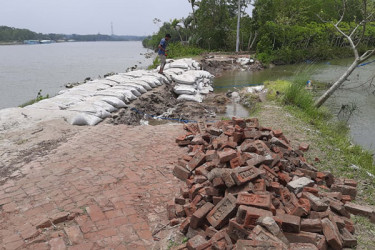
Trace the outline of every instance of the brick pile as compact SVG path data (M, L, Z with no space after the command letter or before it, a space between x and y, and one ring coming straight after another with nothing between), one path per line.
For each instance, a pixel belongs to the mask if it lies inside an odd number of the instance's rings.
M335 178L330 172L320 172L312 165L306 162L303 152L309 149L305 143L295 150L281 131L259 126L257 118L245 119L234 118L227 121L220 121L210 125L203 123L185 125L186 134L175 139L179 146L188 146L188 153L180 159L174 169L174 175L185 182L180 190L181 194L167 205L168 217L172 226L180 223L179 230L190 239L186 243L174 249L338 249L357 246L357 241L354 235L354 226L349 213L364 215L374 220L374 211L368 207L360 206L351 202L357 195L356 180Z

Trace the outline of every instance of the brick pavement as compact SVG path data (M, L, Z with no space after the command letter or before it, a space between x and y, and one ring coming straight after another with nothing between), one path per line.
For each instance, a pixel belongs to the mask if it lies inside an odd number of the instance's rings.
M167 224L166 203L179 193L179 182L172 174L173 165L186 149L177 147L174 139L183 132L181 125L169 125L129 127L124 125L116 126L105 124L94 127L88 127L48 154L24 165L20 171L24 174L22 178L7 181L0 189L0 246L5 249L151 249L155 243L152 233L156 226Z

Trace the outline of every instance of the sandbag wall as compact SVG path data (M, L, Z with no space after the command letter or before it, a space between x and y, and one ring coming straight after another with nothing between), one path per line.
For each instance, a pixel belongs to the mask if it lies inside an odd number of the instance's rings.
M187 100L200 101L203 99L202 95L212 91L211 83L212 75L205 71L199 70L200 66L197 62L191 59L183 59L174 61L169 60L166 66L165 75L158 74L158 70L140 70L117 74L101 79L94 80L70 89L60 91L56 96L22 108L12 108L0 110L0 122L5 129L20 126L26 126L37 122L61 118L74 125L96 125L118 109L126 107L128 103L136 99L144 93L164 84L172 84L173 81L177 82L174 90L179 96L179 100Z
M179 60L168 60L164 70L164 73L167 78L175 82L174 91L177 95L179 95L177 99L180 101L188 101L203 102L204 96L213 91L212 83L213 75L206 71L200 70L201 66L199 63L191 59L181 59Z

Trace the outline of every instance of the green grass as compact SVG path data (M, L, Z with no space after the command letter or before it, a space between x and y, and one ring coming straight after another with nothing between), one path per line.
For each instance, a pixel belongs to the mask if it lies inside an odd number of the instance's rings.
M367 203L375 205L375 201L372 197L375 191L375 181L369 177L368 173L375 174L375 168L373 160L372 153L362 148L361 146L352 144L349 135L349 129L345 123L336 121L332 119L332 115L325 107L317 109L314 105L314 97L309 91L305 90L304 85L299 82L294 82L276 81L270 82L265 86L270 86L268 95L273 98L289 112L298 119L307 124L311 124L319 133L319 138L318 143L321 150L325 153L328 160L321 165L322 168L332 171L333 175L343 176L349 178L360 179L373 184L360 191L364 193L363 198ZM359 166L360 170L356 171L349 167L353 165ZM281 94L275 96L276 90Z
M42 94L42 90L38 90L40 91L38 92L36 98L28 101L29 102L24 103L19 106L20 107L22 108L33 104L45 99L48 99L49 98L49 94L48 94L44 96Z

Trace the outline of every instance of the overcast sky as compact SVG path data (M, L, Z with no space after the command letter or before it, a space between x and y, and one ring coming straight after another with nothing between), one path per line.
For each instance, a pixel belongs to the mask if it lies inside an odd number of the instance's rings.
M150 35L158 30L159 26L153 23L153 18L160 18L162 22L177 18L186 17L192 11L190 3L186 0L0 0L0 26L3 25L18 28L26 28L39 33L90 34L111 34L111 23L113 21L114 33L118 35Z

